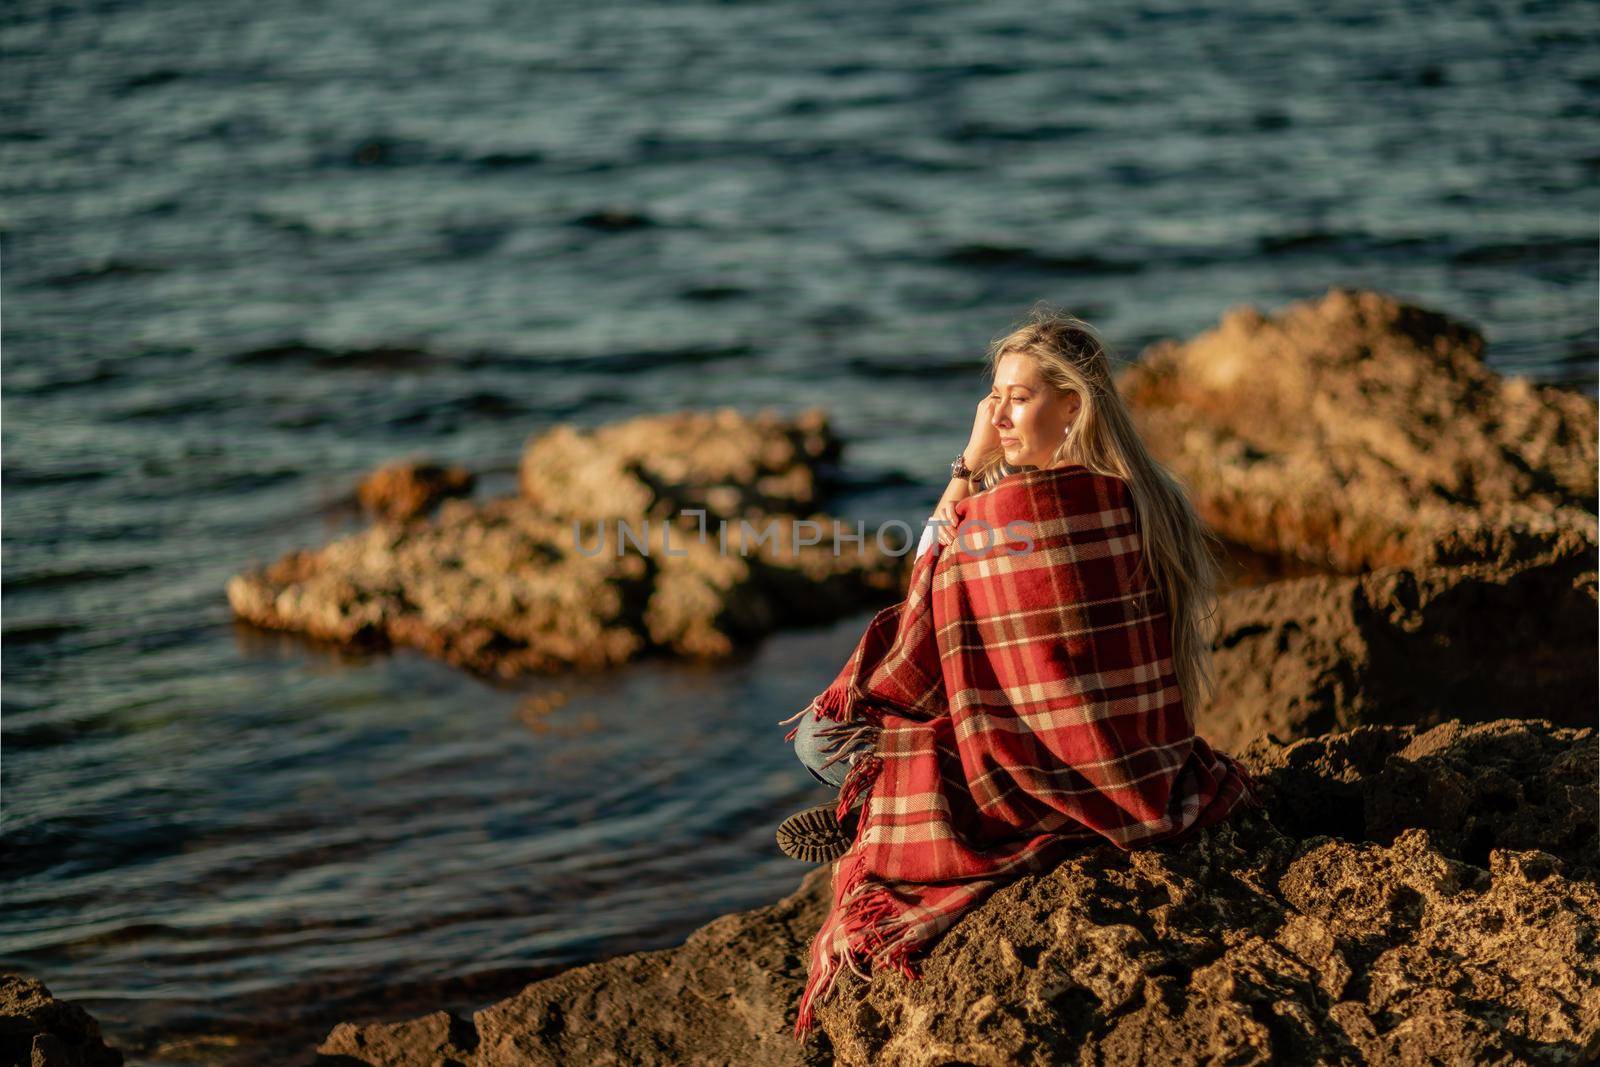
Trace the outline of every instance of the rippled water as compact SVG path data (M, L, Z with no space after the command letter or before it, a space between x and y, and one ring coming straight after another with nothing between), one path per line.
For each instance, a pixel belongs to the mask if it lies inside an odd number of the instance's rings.
M824 793L794 762L778 725L829 680L866 619L777 637L726 669L649 663L602 678L495 687L409 654L358 659L232 624L222 590L228 575L353 528L349 487L374 464L421 452L487 473L483 494L509 491L524 437L562 419L586 423L687 406L828 406L845 436L855 489L832 506L849 518L920 520L969 424L983 343L1041 297L1095 320L1129 357L1151 339L1195 333L1238 302L1273 307L1338 284L1379 287L1478 324L1497 367L1595 390L1600 23L1591 4L1435 4L1334 15L1282 5L775 4L25 3L0 13L0 264L4 285L4 840L0 956L88 1005L140 1059L258 1057L263 1044L307 1048L335 1019L483 1003L562 963L673 941L708 917L776 897L804 874L770 843L777 818ZM546 720L518 715L524 696L555 687L569 700ZM206 1034L235 1035L240 1045L172 1045Z

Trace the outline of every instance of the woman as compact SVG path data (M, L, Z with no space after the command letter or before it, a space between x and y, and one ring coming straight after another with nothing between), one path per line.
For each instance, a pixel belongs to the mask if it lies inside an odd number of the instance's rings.
M835 859L832 909L812 945L811 972L794 1031L803 1037L840 967L868 960L917 976L910 959L997 886L1023 873L1047 869L1086 844L1105 840L1127 849L1173 840L1260 802L1247 770L1194 734L1191 712L1211 691L1208 623L1215 601L1218 569L1204 529L1178 483L1151 458L1116 390L1105 346L1087 322L1042 308L990 347L991 388L915 557L907 599L878 613L835 681L796 717L796 753L816 778L840 788L839 802L791 816L778 833L786 854L813 861Z

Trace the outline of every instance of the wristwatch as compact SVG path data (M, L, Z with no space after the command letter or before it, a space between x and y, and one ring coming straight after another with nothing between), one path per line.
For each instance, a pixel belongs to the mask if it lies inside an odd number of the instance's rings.
M965 465L964 454L959 454L950 467L952 477L964 479L970 481L976 477L976 473Z

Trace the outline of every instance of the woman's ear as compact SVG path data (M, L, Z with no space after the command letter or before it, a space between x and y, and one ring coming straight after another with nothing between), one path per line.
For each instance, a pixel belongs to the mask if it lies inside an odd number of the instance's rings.
M1076 392L1069 392L1067 398L1067 426L1063 434L1070 432L1071 427L1075 420L1081 408L1081 396Z

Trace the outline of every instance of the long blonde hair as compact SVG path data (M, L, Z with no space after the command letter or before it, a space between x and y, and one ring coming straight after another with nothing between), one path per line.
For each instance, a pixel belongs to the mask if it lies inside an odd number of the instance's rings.
M1048 386L1061 393L1077 393L1081 407L1047 466L1076 462L1099 474L1117 476L1129 485L1142 541L1143 564L1162 595L1171 620L1174 665L1185 702L1192 711L1212 695L1214 685L1210 652L1221 571L1212 545L1220 543L1201 522L1179 480L1150 456L1115 385L1108 347L1090 324L1058 309L1040 303L1023 324L990 343L987 369L992 382L1002 357L1015 352L1031 357ZM1002 449L996 449L979 463L976 473L985 489L1018 468L1006 466Z

